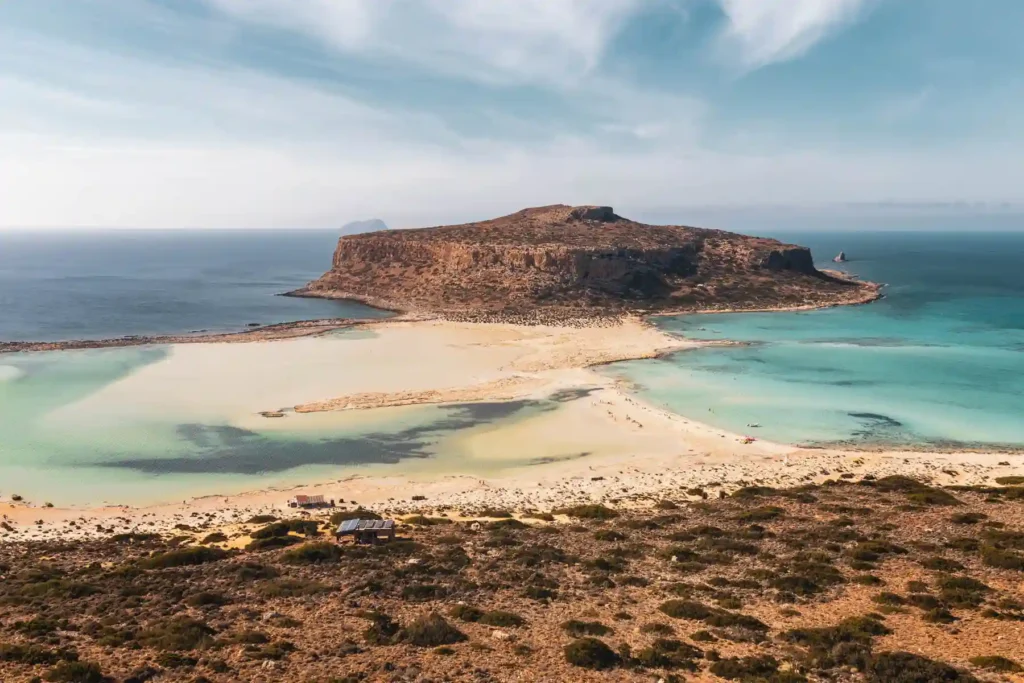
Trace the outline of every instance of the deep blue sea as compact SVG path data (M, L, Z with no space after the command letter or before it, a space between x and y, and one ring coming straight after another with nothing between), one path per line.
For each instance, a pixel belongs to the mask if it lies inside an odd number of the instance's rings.
M150 335L184 333L200 330L219 331L243 330L247 325L333 317L373 318L387 313L349 302L274 296L298 288L328 270L338 234L330 230L252 231L118 231L102 232L0 232L0 341L110 338L126 335Z
M868 305L807 312L685 316L659 319L661 327L693 338L750 342L747 346L720 347L680 353L666 359L618 364L608 371L634 382L640 394L680 414L740 433L793 443L835 442L939 444L944 443L1024 445L1024 233L841 232L776 234L770 236L810 246L820 267L833 267L829 260L842 249L851 260L841 268L869 280L886 283L885 299Z

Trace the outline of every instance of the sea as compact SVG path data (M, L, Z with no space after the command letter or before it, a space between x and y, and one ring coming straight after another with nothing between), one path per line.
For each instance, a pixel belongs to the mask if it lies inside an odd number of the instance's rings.
M885 285L883 299L869 304L811 311L698 315L656 318L659 327L690 338L744 343L683 352L663 359L620 363L607 372L630 382L641 396L667 409L732 432L780 442L811 445L852 444L861 446L958 447L1024 447L1024 233L875 232L779 233L770 236L811 247L819 267L833 268ZM829 261L842 250L850 260L840 265Z
M1024 232L776 231L761 229L759 234L810 246L820 267L837 267L863 279L885 283L884 299L867 305L804 312L697 315L654 319L665 330L696 339L741 342L684 351L662 359L617 363L601 370L626 382L641 397L678 414L754 438L811 445L1024 447ZM109 424L69 426L67 417L84 399L167 356L166 346L0 355L0 500L16 492L30 500L79 505L150 502L323 480L357 468L371 472L401 463L405 472L440 462L450 472L484 473L502 465L461 463L443 446L453 433L500 427L576 399L558 395L545 401L400 408L363 421L346 418L305 430L243 428L210 420L140 422L127 418ZM90 233L0 233L0 340L54 340L241 330L250 325L326 317L375 318L389 314L350 302L279 297L327 270L337 235L331 231L139 231ZM849 256L846 264L829 262L841 250Z

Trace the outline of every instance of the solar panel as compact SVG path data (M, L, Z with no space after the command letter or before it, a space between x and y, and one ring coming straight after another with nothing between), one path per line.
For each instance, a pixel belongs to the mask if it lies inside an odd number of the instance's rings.
M350 533L356 530L359 526L361 520L355 519L350 520L346 520L342 522L338 529L338 533Z

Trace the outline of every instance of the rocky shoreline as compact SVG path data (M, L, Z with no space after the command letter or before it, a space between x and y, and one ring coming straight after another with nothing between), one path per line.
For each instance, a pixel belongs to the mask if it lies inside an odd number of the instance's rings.
M548 308L529 311L452 311L433 313L403 306L396 302L345 292L313 292L306 290L295 290L280 295L299 298L323 298L350 301L397 314L383 321L406 321L434 319L460 323L499 324L530 326L553 326L574 328L615 327L626 318L720 313L801 311L871 303L883 297L882 285L876 283L848 280L859 287L848 296L794 305L762 306L755 300L746 306L734 302L717 307L701 307L639 311L629 314L620 311L580 308ZM319 335L340 329L382 323L380 319L331 318L282 322L234 332L204 333L200 332L174 335L133 335L104 339L41 341L0 341L0 354L129 347L151 345L213 343L242 343L279 340Z

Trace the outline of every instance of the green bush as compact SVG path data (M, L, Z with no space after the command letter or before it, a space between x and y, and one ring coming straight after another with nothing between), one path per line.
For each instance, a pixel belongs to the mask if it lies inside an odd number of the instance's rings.
M447 590L443 586L432 584L421 584L415 583L404 586L401 592L402 598L411 601L427 601L442 598L447 594Z
M232 567L236 578L239 582L246 583L261 579L270 579L278 577L281 573L275 567L254 562L243 562Z
M1014 661L998 655L992 655L990 656L980 656L974 657L969 660L971 664L980 668L992 671L1004 673L1018 673L1024 671L1020 664Z
M567 662L574 666L595 670L606 670L615 667L619 662L619 656L604 642L596 638L586 637L580 638L565 646L564 653Z
M670 625L658 622L653 622L649 623L646 623L639 628L640 632L644 634L649 634L661 636L668 636L674 634L674 628Z
M783 492L775 488L763 486L747 486L736 490L730 496L734 498L747 499L761 497L777 497L783 495Z
M1003 477L998 477L994 480L997 484L1009 486L1014 485L1019 485L1024 484L1024 476L1005 476Z
M250 536L254 539L266 539L286 536L290 533L300 534L306 536L315 536L319 534L319 524L313 520L307 520L293 519L272 523L253 532Z
M871 659L866 672L867 680L872 683L976 683L977 679L968 673L962 672L944 663L938 662L915 654L904 652L887 652L874 655Z
M215 631L204 622L187 617L177 617L141 632L139 636L140 643L158 650L185 651L198 649L212 644Z
M950 520L953 524L968 525L972 525L977 524L988 518L987 514L975 512L966 512L964 513L958 513L951 515Z
M1024 555L1008 550L1004 550L991 545L986 545L981 547L981 553L982 561L985 565L996 568L1024 571Z
M785 514L785 509L775 506L762 506L743 511L737 517L738 521L749 522L756 522L767 521L779 518Z
M67 653L52 650L33 644L14 644L0 643L0 662L10 662L31 665L52 665L65 658L74 658L74 656Z
M918 593L911 593L906 598L907 603L923 610L933 610L939 608L941 605L940 601L934 596L928 594Z
M201 543L205 545L213 543L223 543L228 541L228 537L224 533L220 532L214 532L209 534L202 539Z
M227 604L231 601L223 594L207 591L202 591L189 596L185 601L188 606L199 608L209 606L219 606Z
M414 515L403 519L403 523L418 526L427 526L448 525L453 524L452 520L442 517L429 517L422 515Z
M661 604L658 609L668 616L679 619L702 620L708 618L712 613L711 608L699 602L686 600L670 600Z
M564 515L578 519L610 520L618 517L619 513L615 510L600 504L588 504L562 508L554 510L554 514Z
M363 632L364 640L371 645L387 645L392 643L397 638L400 631L400 625L394 621L391 617L385 614L376 612L370 612L362 615L372 622Z
M935 571L948 572L960 571L964 569L963 565L957 561L939 556L932 556L920 559L919 564L926 569Z
M867 664L873 638L891 633L889 629L878 620L867 617L850 617L831 627L805 628L792 629L783 633L780 639L808 648L811 660L819 667L830 668L841 666L854 666L861 669Z
M45 680L54 683L103 683L108 680L103 674L101 668L95 663L76 661L65 661L58 664L46 674Z
M526 624L525 619L515 613L499 610L494 610L482 614L478 620L482 624L494 627L518 627Z
M328 542L314 542L289 549L281 555L281 561L287 564L298 565L325 564L337 563L342 555L342 551L336 544Z
M477 608L467 605L454 605L449 611L450 616L465 622L478 622L485 612Z
M487 528L491 530L526 529L530 526L514 518L508 518L487 523Z
M873 602L883 605L898 606L906 604L906 600L900 595L892 592L884 591L872 597Z
M69 623L66 619L56 620L38 616L26 621L19 621L14 623L12 627L14 631L30 637L37 638L48 636L59 630L67 630L71 627Z
M511 518L512 515L509 511L501 509L492 509L488 508L481 511L474 516L482 518L503 519Z
M991 589L987 585L973 578L964 576L944 577L938 581L940 596L944 602L954 607L968 608L980 606Z
M674 639L657 638L649 647L641 649L633 658L633 663L645 668L684 669L695 671L697 666L694 660L702 656L703 652L695 647Z
M938 489L930 489L908 493L906 497L911 502L919 505L938 506L953 506L962 505L961 501L948 492Z
M228 556L228 552L222 549L214 547L191 547L160 553L139 561L140 566L146 569L160 569L204 564L221 560Z
M945 547L963 552L976 552L980 547L980 542L977 538L963 537L957 537L945 543Z
M436 647L444 645L450 645L468 640L466 635L450 624L440 615L435 612L412 621L401 631L399 636L402 641L418 647Z
M753 681L770 680L779 670L779 662L770 656L750 656L748 657L722 659L713 663L709 669L712 674L728 680Z
M302 542L300 538L290 535L265 538L255 539L246 546L246 551L253 552L265 551L283 548L298 544Z
M269 514L263 514L254 516L248 519L246 523L251 524L267 524L273 522L278 521L279 518L277 516Z

